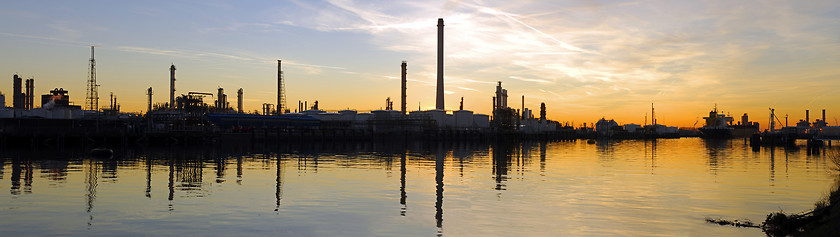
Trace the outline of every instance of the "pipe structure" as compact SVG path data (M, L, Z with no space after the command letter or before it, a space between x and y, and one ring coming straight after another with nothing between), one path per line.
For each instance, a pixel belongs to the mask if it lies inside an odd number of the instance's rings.
M175 71L176 69L173 63L170 68L170 98L169 107L172 111L175 107Z
M25 106L22 89L22 79L19 75L15 74L13 77L13 108L18 109L23 109Z
M237 92L237 110L239 114L243 113L243 90L244 89L240 88L239 89Z
M406 61L402 61L401 68L401 113L404 117L406 114L406 101L407 79L406 80L407 73L407 63Z
M30 78L25 80L24 104L24 109L27 110L31 110L32 108L32 101L33 87L34 79Z
M284 97L283 82L283 75L281 67L281 60L277 60L277 78L278 84L277 93L276 114L280 114L283 113L284 106L284 102L283 97Z
M804 111L806 112L806 115L805 122L810 122L809 117L809 110Z
M441 110L445 110L444 101L444 66L443 68L444 61L443 57L444 51L444 26L443 19L439 17L437 26L438 28L438 36L437 47L438 45L437 54L437 78L436 109Z
M152 87L149 87L147 91L148 99L148 104L147 113L151 112L152 110L152 96L153 94Z

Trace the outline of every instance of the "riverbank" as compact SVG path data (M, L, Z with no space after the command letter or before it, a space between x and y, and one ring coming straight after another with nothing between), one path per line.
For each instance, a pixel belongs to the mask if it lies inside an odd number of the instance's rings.
M817 202L813 210L802 214L786 214L783 212L775 212L768 215L766 220L762 225L762 229L770 236L840 236L840 176L835 178L835 182L831 192L822 200ZM830 158L834 164L836 170L840 171L840 155L836 154Z

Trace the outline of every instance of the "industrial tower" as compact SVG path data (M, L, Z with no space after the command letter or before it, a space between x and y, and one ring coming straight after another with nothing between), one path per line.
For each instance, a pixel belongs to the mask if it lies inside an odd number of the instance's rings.
M151 112L152 110L152 100L153 92L152 87L149 87L147 91L148 101L148 103L147 114Z
M174 64L171 64L170 71L170 97L169 108L170 110L174 110L175 106L175 72L176 68L175 68Z
M85 108L88 110L98 111L99 108L98 105L99 98L98 93L98 85L96 81L96 70L95 65L96 65L94 57L94 47L96 46L91 46L91 56L89 62L89 76L87 84L87 88Z
M438 38L437 45L438 43L437 56L437 80L436 103L436 109L441 110L445 110L444 101L444 61L443 57L444 53L444 29L444 22L442 18L439 18L437 28L438 26Z
M406 61L402 61L401 68L401 113L404 117L406 114L406 87L407 81L406 77L407 71L407 63Z
M281 60L277 60L278 64L278 74L277 78L278 82L278 91L276 109L276 114L282 114L284 109L286 109L285 103L286 101L283 76L283 72L281 69Z

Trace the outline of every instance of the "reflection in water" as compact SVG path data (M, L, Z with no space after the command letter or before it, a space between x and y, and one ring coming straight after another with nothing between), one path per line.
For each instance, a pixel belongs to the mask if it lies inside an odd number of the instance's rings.
M400 212L401 216L405 216L407 211L406 198L407 198L405 186L406 186L406 173L407 169L406 166L407 158L407 154L404 152L402 152L401 156L401 160L400 167L401 165L400 188L400 200L401 208Z
M92 226L93 216L92 211L94 206L94 202L96 198L96 191L98 184L98 174L97 162L88 158L86 161L87 170L86 168L86 185L87 189L86 198L87 205L86 212L90 215L87 223L88 227Z
M443 182L444 174L444 164L445 152L442 147L438 146L435 158L436 158L435 165L436 197L436 202L435 204L436 212L435 216L436 220L436 225L438 229L438 236L442 235L443 196L444 186Z
M725 160L728 156L727 152L728 144L731 140L723 139L702 139L705 144L708 160L708 164L713 174L717 174L720 167L724 165Z
M21 207L36 202L54 202L43 206L69 206L64 203L73 200L72 211L50 210L67 216L78 215L82 203L88 216L87 225L92 226L94 214L100 220L131 225L133 221L167 230L189 224L212 222L239 231L281 226L284 231L297 228L327 229L324 235L341 235L342 231L360 231L347 226L369 223L387 223L373 229L397 229L392 232L363 233L351 232L347 235L428 235L434 230L441 236L445 224L449 235L483 235L490 231L504 236L519 231L526 233L571 230L570 235L604 235L629 231L628 235L657 235L651 228L671 235L678 232L674 229L651 227L648 223L664 223L673 226L693 226L687 231L707 230L689 223L709 215L756 217L753 213L742 214L743 210L756 212L780 205L789 210L791 195L806 200L809 207L819 193L802 194L803 186L814 186L824 175L825 159L801 158L806 152L785 152L785 178L775 178L775 148L756 153L749 152L750 147L723 141L674 139L666 140L603 142L593 147L582 141L560 143L546 142L453 143L419 143L397 144L357 143L269 144L228 152L223 149L199 149L143 150L140 155L105 160L32 158L37 156L0 156L0 184L11 185L11 201L4 204L0 218L15 215L33 219ZM448 164L452 173L447 177L447 218L444 224L444 175ZM407 213L407 184L420 184L412 187L413 212ZM44 199L62 189L60 196L74 195L81 199ZM15 218L3 218L0 230L19 223ZM398 155L400 177L390 174ZM91 231L113 230L111 225L98 224ZM48 225L69 226L58 220L43 220ZM362 178L344 182L333 180L356 175ZM266 215L272 202L274 198L274 215ZM743 200L753 200L757 203L745 208ZM237 198L254 196L252 204ZM615 165L602 169L605 158ZM249 171L248 182L243 182L243 170ZM399 181L399 205L394 186ZM77 220L76 228L83 229L84 220ZM570 216L588 220L584 222L569 220ZM163 192L165 181L169 195L155 194ZM295 168L308 175L295 175ZM693 170L684 167L702 163ZM97 234L90 231L70 235ZM235 169L237 183L231 181ZM342 193L339 199L329 194ZM435 186L430 185L433 171ZM125 217L127 211L138 214ZM769 168L770 186L766 185ZM775 191L786 195L771 196ZM654 170L666 175L652 175ZM402 218L395 218L397 208ZM205 172L211 179L203 180ZM540 175L539 180L528 179Z
M505 182L508 177L508 170L511 164L511 158L513 151L513 144L511 143L500 142L493 144L493 154L492 152L493 160L493 173L495 178L496 184L495 190L505 190Z
M151 190L152 164L152 158L148 156L146 158L146 187L145 194L147 198L151 198Z
M274 212L278 212L281 204L282 196L282 179L283 161L282 156L277 156L276 163L276 167L275 200L275 207ZM238 170L238 176L241 177L241 165L237 168ZM241 164L241 157L237 158L240 162L238 163Z
M547 141L541 141L540 144L540 174L541 176L545 176L546 155L547 147Z
M13 157L11 167L12 165L11 184L10 193L13 195L19 195L20 193L20 188L21 168L20 159L16 158L14 158Z
M656 167L657 149L657 139L646 139L645 142L645 152L647 157L648 153L650 157L650 162L651 174L654 174L654 171ZM648 146L650 151L651 152L648 152Z
M174 210L172 200L173 202L174 196L174 191L175 173L174 175L175 169L175 163L174 159L175 158L170 155L170 157L168 161L169 168L168 179L168 198L169 202L168 206L170 211Z
M238 155L236 159L237 163L236 171L237 175L237 179L236 183L239 185L241 185L242 177L242 165L243 159L241 155L239 157ZM278 163L279 161L279 156L278 158Z

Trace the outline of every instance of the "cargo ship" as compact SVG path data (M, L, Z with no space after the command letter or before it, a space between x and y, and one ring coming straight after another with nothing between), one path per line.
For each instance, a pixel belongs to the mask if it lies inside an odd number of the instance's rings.
M739 138L748 137L757 132L758 132L759 124L754 122L750 122L746 113L741 117L741 121L735 125L732 124L734 120L733 118L717 111L716 107L709 112L709 116L703 118L705 121L705 126L699 128L703 138L730 138L734 137Z

